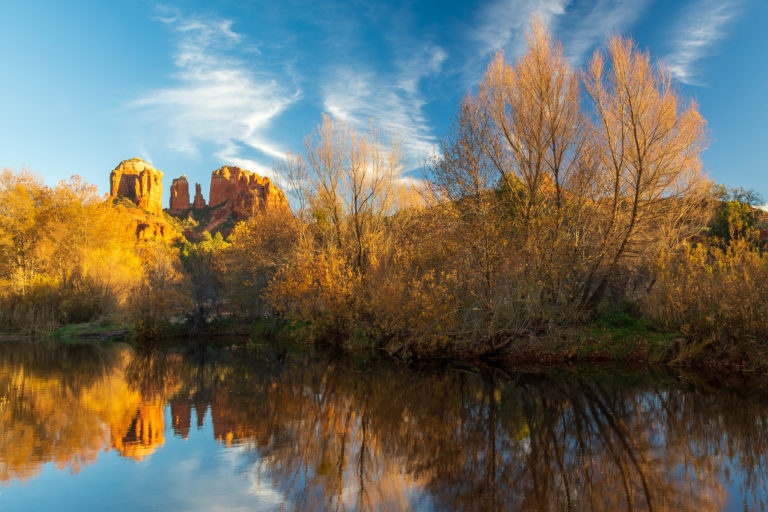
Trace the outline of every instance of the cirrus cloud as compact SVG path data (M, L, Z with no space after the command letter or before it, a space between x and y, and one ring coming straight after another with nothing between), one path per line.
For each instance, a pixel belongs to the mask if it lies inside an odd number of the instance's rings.
M170 86L147 91L129 105L141 112L150 121L164 128L163 135L168 146L177 151L196 156L201 146L212 147L217 156L233 163L244 158L238 154L238 149L246 148L258 151L267 161L284 156L282 148L268 137L267 130L272 122L293 103L301 97L301 90L285 86L290 80L273 72L257 71L253 63L245 60L244 55L258 59L259 48L233 29L231 20L207 17L185 16L175 11L156 18L170 27L176 37L173 55L174 69Z

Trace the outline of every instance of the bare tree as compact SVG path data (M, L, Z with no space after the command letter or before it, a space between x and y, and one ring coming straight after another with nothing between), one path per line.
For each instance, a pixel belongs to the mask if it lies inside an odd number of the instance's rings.
M382 136L380 131L372 126L363 135L347 124L325 115L316 135L308 137L304 143L312 191L309 203L316 218L320 221L330 222L335 244L339 250L351 252L353 266L361 275L365 274L366 268L375 258L375 248L384 229L384 217L391 212L394 181L401 168L401 154L398 140L391 136Z
M583 138L583 121L579 105L579 76L570 69L559 43L553 43L542 22L534 20L532 32L528 36L528 51L513 67L504 62L503 55L499 52L491 63L483 81L480 85L477 100L483 113L475 119L480 125L487 124L486 134L481 142L501 180L510 190L514 189L513 182L518 181L523 185L524 197L523 218L529 221L546 194L553 192L555 206L560 210L564 204L563 191L569 188L579 168L578 164Z
M694 102L684 103L674 88L669 71L661 65L653 66L647 53L640 52L632 41L614 37L609 42L608 56L610 66L606 69L603 55L596 51L584 80L593 105L595 118L594 143L599 171L597 185L600 234L597 251L585 281L583 296L584 303L593 306L602 299L610 276L615 273L623 260L666 239L679 237L684 230L695 229L689 222L691 212L699 206L706 189L706 180L702 177L699 155L705 144L705 123Z

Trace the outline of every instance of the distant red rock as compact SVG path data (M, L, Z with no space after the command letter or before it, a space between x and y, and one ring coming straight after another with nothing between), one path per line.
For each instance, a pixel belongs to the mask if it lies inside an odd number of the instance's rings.
M110 198L126 197L139 207L158 215L162 215L162 172L154 168L148 163L138 158L122 161L110 174Z
M170 191L170 210L173 212L179 212L190 208L189 189L189 185L185 175L182 176L173 180Z
M195 185L195 195L193 204L193 208L198 209L204 208L206 206L205 201L202 195L201 190L201 186L198 182Z
M144 219L143 221L139 219L135 219L136 227L136 235L138 240L143 240L162 239L167 241L171 241L178 237L178 233L174 230L172 226L162 220L154 219Z
M160 239L171 242L181 235L175 226L167 222L164 216L150 213L129 203L115 202L112 207L120 209L126 213L133 223L137 240L144 241L156 239Z
M212 172L209 199L209 206L215 207L228 201L236 218L241 219L252 216L271 208L288 211L288 203L284 193L266 177L261 177L253 172L232 166L224 166Z

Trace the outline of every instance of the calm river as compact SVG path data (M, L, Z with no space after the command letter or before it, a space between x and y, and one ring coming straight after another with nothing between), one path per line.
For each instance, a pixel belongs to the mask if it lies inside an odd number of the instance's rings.
M725 383L712 376L653 375L592 369L518 373L510 371L455 367L415 371L391 363L359 364L319 357L266 357L244 352L208 351L192 357L174 353L139 354L126 345L66 344L0 342L0 511L89 510L312 510L476 510L657 510L661 511L764 510L768 493L768 388L742 381Z

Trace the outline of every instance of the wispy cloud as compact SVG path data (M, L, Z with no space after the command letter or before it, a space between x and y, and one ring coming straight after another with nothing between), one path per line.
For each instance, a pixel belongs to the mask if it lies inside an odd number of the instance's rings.
M266 162L285 154L265 133L271 122L300 97L300 91L288 89L277 75L255 70L243 57L259 57L258 47L233 30L231 20L203 17L186 16L174 11L157 18L172 29L177 38L174 54L173 85L148 92L132 102L131 106L140 110L153 121L163 127L166 143L175 150L192 155L198 155L201 146L212 147L217 156L229 162L246 161L239 154L239 150L245 148L263 153Z
M664 59L674 77L685 84L694 85L703 85L699 78L699 71L696 66L698 61L712 54L719 42L725 37L728 24L737 14L737 3L721 0L698 0L691 5L674 29L674 33L679 35L674 40L674 49Z
M323 109L332 116L351 123L361 130L366 130L371 120L379 127L392 132L402 140L406 168L416 168L438 151L437 138L424 113L427 100L421 91L420 83L424 78L439 73L447 54L440 46L427 45L420 51L413 53L411 57L397 63L395 73L385 74L370 69L364 70L362 65L351 66L339 66L332 74L333 78L323 86Z
M563 14L571 0L499 0L486 6L480 13L474 34L474 38L478 43L477 49L480 54L485 56L499 50L505 50L511 58L521 55L526 51L525 31L529 28L531 18L538 15L546 26L550 26L556 17Z
M624 33L629 30L640 17L648 5L650 0L635 0L627 2L617 2L613 0L595 0L588 2L583 2L569 11L566 16L562 16L557 19L555 25L551 27L562 41L564 50L572 66L582 66L592 50L604 42L609 36Z
M477 55L482 57L470 60L465 72L469 83L476 83L479 75L478 64L487 65L487 56L498 50L503 50L508 59L513 60L527 51L526 33L530 28L530 21L537 16L563 44L566 53L572 65L577 66L581 65L592 49L603 42L609 35L626 30L636 22L650 0L635 0L628 2L617 2L613 0L587 0L583 1L567 0L496 0L479 13L473 36Z

